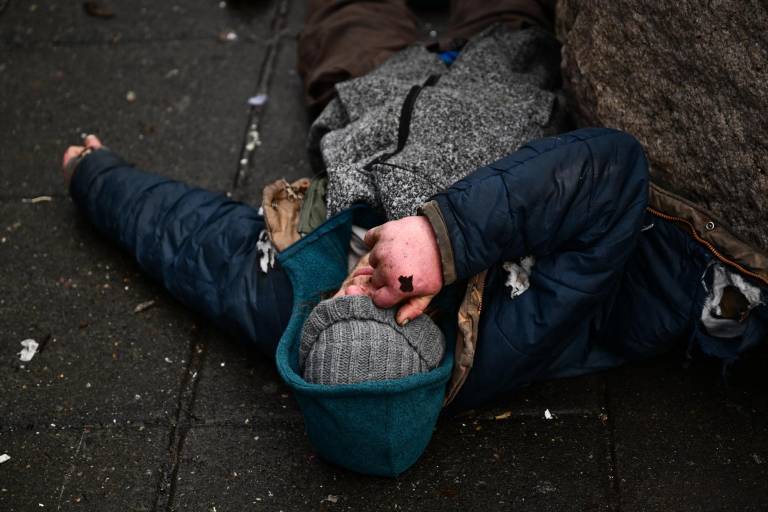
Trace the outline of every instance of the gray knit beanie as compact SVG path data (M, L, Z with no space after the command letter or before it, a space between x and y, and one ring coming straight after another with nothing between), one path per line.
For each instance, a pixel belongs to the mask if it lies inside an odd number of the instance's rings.
M367 295L337 297L320 302L309 315L304 325L301 340L299 359L304 379L309 382L326 385L397 379L417 373L430 371L438 366L444 353L444 337L440 329L428 316L423 314L402 326L398 325L395 319L396 308L384 309L376 307Z

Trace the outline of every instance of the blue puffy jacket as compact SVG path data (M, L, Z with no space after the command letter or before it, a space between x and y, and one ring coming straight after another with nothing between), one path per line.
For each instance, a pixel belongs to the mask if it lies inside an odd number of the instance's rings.
M708 335L701 327L699 319L717 258L678 224L647 211L648 173L644 153L634 137L609 129L587 129L529 143L511 155L479 169L432 199L440 220L433 223L443 252L444 276L459 285L480 271L487 270L474 366L456 401L459 406L474 405L538 380L590 373L688 344L730 361L766 339L768 320L763 289L762 304L752 308L740 337L721 339ZM145 272L162 282L173 296L271 357L291 314L291 283L278 266L266 273L259 271L259 239L265 222L255 209L219 195L135 169L107 150L98 150L83 159L71 183L71 196L99 230L131 252ZM512 299L502 264L535 255L529 290Z

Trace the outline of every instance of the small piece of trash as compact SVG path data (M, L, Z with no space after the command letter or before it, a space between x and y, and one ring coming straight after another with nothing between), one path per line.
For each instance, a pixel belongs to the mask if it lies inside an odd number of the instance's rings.
M132 90L127 92L125 97L128 102L130 103L135 102L137 98L137 94L133 91Z
M165 357L164 360L165 362L170 364L171 362L172 364L172 360L168 357Z
M259 94L254 96L253 96L248 99L248 104L251 106L260 106L264 105L267 101L269 97L265 94Z
M177 68L173 68L166 73L165 78L168 79L179 75L179 71Z
M327 502L325 501L332 503L337 503L339 498L338 496L329 494L327 497L322 500L322 502Z
M155 305L155 301L153 300L148 300L150 301L143 302L139 304L134 308L133 313L136 314L146 310L150 308Z
M546 409L544 412L544 419L549 420L555 419L554 418L554 417L552 413L551 413L549 409Z
M232 30L227 30L219 33L218 37L219 41L224 43L237 41L238 37L236 32Z
M762 464L763 464L764 461L760 455L756 453L754 453L753 452L752 457L755 463L759 465Z
M111 18L115 15L113 10L104 2L99 0L90 0L83 3L83 7L85 12L90 16L105 19Z
M495 416L495 420L502 420L510 418L512 415L511 411L507 411Z
M50 202L54 200L51 196L43 195L44 196L39 196L31 198L22 198L22 203L33 204L44 202Z
M5 453L0 455L0 464L4 463L11 459L11 457L7 454Z
M21 361L26 362L31 361L35 355L38 349L39 345L35 340L31 339L26 339L20 342L21 346L22 344L23 349L18 353Z

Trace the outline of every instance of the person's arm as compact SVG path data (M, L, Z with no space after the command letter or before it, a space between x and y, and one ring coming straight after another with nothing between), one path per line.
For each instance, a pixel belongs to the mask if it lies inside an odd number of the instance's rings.
M224 195L193 187L181 182L134 168L112 152L102 149L92 152L79 163L70 184L71 197L90 222L104 235L117 243L132 254L144 272L161 282L174 297L229 330L245 336L269 351L287 322L291 298L290 284L283 272L271 271L265 274L259 270L260 244L259 236L264 227L263 219L253 207L230 200Z
M647 188L647 164L642 147L631 135L611 129L583 129L560 136L533 141L505 158L478 169L423 206L421 211L431 222L441 253L442 271L445 284L474 275L500 261L513 261L528 255L540 257L566 250L575 250L589 246L623 218L623 209L646 200L646 193L637 193Z
M497 263L516 260L527 255L541 257L560 252L577 252L592 245L623 219L629 209L643 211L647 197L647 163L641 146L631 135L611 129L584 129L559 136L533 141L505 158L478 169L435 197L420 209L425 218L409 217L375 228L366 239L372 246L375 285L378 289L373 298L377 305L387 307L407 299L409 304L420 297L434 295L434 285L428 291L420 288L406 294L398 288L398 276L428 273L426 280L447 285L459 279L469 278ZM599 266L615 266L611 254L595 255L596 273ZM435 263L426 266L421 262L426 258ZM601 287L602 280L594 279L594 286ZM628 217L639 223L639 216ZM435 271L443 275L436 278Z

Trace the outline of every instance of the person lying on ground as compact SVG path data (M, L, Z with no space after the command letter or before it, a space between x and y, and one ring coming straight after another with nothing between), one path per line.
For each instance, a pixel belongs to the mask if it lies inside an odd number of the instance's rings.
M375 67L373 58L355 60L367 64L338 75L350 79L337 84L326 59L299 54L309 93L326 90L314 99L327 105L310 129L310 147L321 159L328 177L287 183L283 179L266 187L262 211L215 194L133 168L89 136L85 157L76 159L82 148L70 148L65 156L73 199L97 228L132 252L143 269L184 303L276 359L283 378L294 378L283 366L278 341L301 337L300 349L286 354L309 381L349 384L363 379L397 381L415 372L436 373L435 365L453 355L450 383L439 388L439 399L457 409L478 405L533 382L601 370L683 346L732 361L764 340L766 330L765 291L768 275L766 258L737 240L705 211L649 183L643 150L631 136L614 130L591 129L540 139L564 126L557 88L558 44L539 24L538 2L455 2L477 22L467 41L455 37L431 51L415 43L415 23L401 39L389 39L388 60ZM375 2L313 2L300 46L336 56L349 32L342 29L374 7L389 13L368 29L385 31L409 21L404 1ZM491 26L485 8L512 12L504 24ZM444 317L439 329L422 313L430 306ZM374 55L380 48L362 38L354 49ZM322 452L335 461L363 472L371 468ZM291 319L305 326L304 333L293 332ZM335 295L307 313L328 292ZM297 393L305 385L291 379ZM375 438L363 429L359 438ZM396 473L403 465L378 473Z
M501 160L482 166L423 205L421 214L375 225L363 236L372 249L342 283L336 296L321 303L323 313L337 300L353 314L376 302L383 307L401 303L414 307L408 319L439 292L452 289L463 297L455 306L455 367L444 397L456 408L474 407L529 384L547 379L587 374L682 347L732 360L763 342L768 331L767 282L760 269L747 269L744 262L715 251L690 232L684 222L647 206L660 201L657 190L649 194L647 164L641 147L630 135L610 129L586 129L532 142ZM281 269L280 258L267 273L260 271L260 246L266 219L255 209L216 194L133 168L89 136L85 157L73 160L82 148L69 148L64 159L73 200L99 230L131 252L146 273L158 279L179 300L273 358L288 319L305 306L290 299L294 290L311 287L315 279L312 268ZM311 251L314 240L338 233L325 229L349 211L338 214L282 253ZM380 318L335 318L340 323L363 320L354 327L365 337ZM331 252L347 268L347 250ZM326 363L334 368L350 362L336 360ZM421 324L417 333L436 332ZM351 210L372 213L370 208L356 206ZM326 289L309 290L319 297Z

